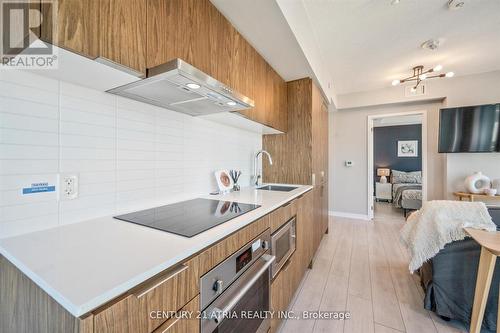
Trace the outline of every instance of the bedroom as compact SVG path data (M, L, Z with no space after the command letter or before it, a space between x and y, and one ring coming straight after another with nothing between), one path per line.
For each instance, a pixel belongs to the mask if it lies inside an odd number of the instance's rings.
M372 154L369 158L369 164L368 170L373 170L373 189L368 193L373 193L373 211L375 216L380 213L391 209L400 212L406 217L409 212L421 208L422 202L423 183L422 160L427 148L423 149L422 134L424 129L422 125L423 113L397 115L381 115L370 119L370 129L369 138L373 147Z

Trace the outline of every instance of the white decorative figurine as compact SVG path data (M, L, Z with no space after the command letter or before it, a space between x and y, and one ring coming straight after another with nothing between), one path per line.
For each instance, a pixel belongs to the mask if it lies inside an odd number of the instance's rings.
M479 194L484 193L485 189L489 189L491 186L490 179L486 176L479 172L474 173L474 174L467 177L464 184L466 189L469 193L475 194Z

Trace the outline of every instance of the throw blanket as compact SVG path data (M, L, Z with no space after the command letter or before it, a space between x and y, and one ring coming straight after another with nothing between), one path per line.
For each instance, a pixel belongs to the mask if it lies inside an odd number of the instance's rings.
M423 185L419 184L412 184L400 183L398 184L393 184L393 202L396 207L401 208L401 204L402 194L405 190L421 190Z
M491 231L495 231L496 227L489 214L485 204L481 202L437 201L431 201L423 204L421 209L411 214L400 233L401 240L409 250L410 254L410 261L409 268L412 273L419 268L424 262L433 257L447 244L455 241L464 239L467 236L463 229L466 227Z

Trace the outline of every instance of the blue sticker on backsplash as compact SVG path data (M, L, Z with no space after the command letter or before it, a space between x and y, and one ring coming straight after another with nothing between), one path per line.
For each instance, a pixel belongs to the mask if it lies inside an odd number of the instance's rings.
M55 186L53 185L49 185L49 183L45 183L41 182L43 183L32 183L30 187L23 188L22 191L23 195L28 194L40 193L47 192L54 192L55 190Z

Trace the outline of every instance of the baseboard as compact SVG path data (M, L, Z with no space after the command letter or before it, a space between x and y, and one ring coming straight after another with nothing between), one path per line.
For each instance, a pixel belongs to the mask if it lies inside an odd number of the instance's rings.
M368 215L360 214L356 214L343 212L333 211L329 211L329 215L332 216L348 218L355 219L366 220L370 220L369 216Z

